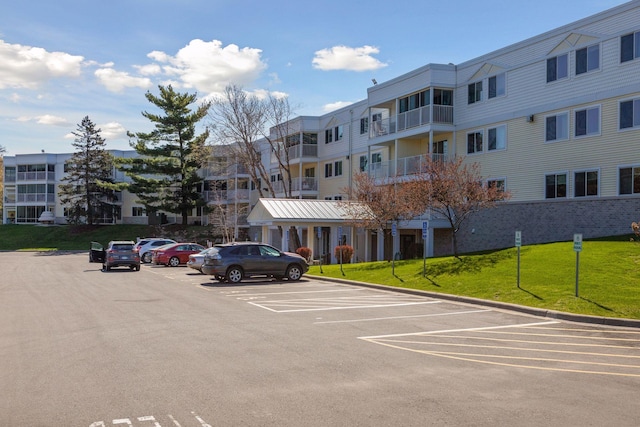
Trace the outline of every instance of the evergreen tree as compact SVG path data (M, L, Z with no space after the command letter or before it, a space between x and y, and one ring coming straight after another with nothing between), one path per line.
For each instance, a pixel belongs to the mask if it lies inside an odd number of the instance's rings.
M72 156L66 163L66 175L62 180L59 190L60 201L67 209L67 221L76 224L85 222L90 225L95 223L100 217L114 217L113 191L103 185L112 181L113 158L106 148L105 140L100 135L101 130L96 128L93 122L86 115L73 133L75 137L73 145L76 150Z
M200 190L203 179L198 173L205 150L205 142L208 137L208 131L196 136L196 124L207 115L210 103L204 103L193 111L189 108L197 99L197 94L176 93L170 84L167 88L159 85L160 97L147 92L146 99L163 111L164 115L153 114L145 111L141 114L155 124L155 129L148 133L143 132L129 133L129 137L133 139L131 145L141 157L133 159L117 159L118 167L133 180L127 187L128 191L136 195L149 213L161 211L182 215L182 224L187 225L189 216L194 208L206 205Z

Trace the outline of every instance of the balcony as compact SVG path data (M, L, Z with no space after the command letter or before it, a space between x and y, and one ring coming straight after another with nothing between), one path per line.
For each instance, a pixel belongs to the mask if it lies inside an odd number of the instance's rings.
M55 194L43 193L23 193L17 195L16 203L55 203Z
M380 179L413 175L421 172L425 170L428 163L429 156L434 161L441 161L446 160L446 154L428 154L426 155L412 156L384 162L372 163L369 169L369 175L376 179Z
M203 194L205 201L210 202L218 203L225 202L231 202L238 201L243 202L248 202L250 198L250 190L246 189L238 189L236 190L228 190L206 191Z
M41 180L55 181L55 172L39 171L35 171L31 172L17 172L17 181L43 181Z
M293 160L305 158L318 158L318 144L297 144L291 146L287 148L288 152L287 152L289 160ZM271 157L271 163L278 163L277 154L272 152Z
M307 191L318 192L318 182L317 178L311 177L301 178L292 178L291 193L303 191ZM272 182L273 189L276 194L285 194L285 189L284 182L282 181Z
M384 119L373 121L370 130L369 138L374 138L382 136L394 134L401 131L432 124L453 124L453 106L443 105L430 105L415 109Z

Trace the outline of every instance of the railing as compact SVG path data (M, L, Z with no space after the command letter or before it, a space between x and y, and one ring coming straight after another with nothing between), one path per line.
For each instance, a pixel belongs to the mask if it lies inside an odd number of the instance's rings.
M16 199L17 203L23 203L42 202L55 203L55 195L46 193L24 193L22 194L18 194Z
M370 138L393 134L397 132L434 123L449 124L453 124L453 106L437 105L430 105L398 114L397 116L375 121L373 121L370 130Z
M426 155L422 155L402 158L394 160L376 163L372 163L370 166L369 171L370 176L377 179L413 175L421 172L425 170L429 160L429 156L433 161L442 161L446 160L446 154L428 154Z
M47 180L55 180L55 172L37 171L39 172L17 172L17 181L26 181Z
M291 188L291 192L302 191L318 191L318 182L317 178L309 177L301 178L297 177L292 179ZM271 183L275 193L277 194L281 194L285 193L285 188L284 181L279 181Z
M288 150L289 159L296 159L304 157L318 157L318 148L317 144L300 144L289 147Z

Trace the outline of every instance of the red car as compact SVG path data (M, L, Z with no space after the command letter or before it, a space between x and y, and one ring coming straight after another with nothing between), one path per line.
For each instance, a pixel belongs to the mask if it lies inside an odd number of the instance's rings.
M189 255L201 252L206 247L195 243L177 243L165 245L153 250L152 263L156 265L163 265L175 267L176 266L187 263L189 259Z

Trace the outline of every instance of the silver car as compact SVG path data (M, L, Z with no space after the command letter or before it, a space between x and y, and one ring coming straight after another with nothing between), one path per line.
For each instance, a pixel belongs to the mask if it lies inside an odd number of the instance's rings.
M252 242L243 242L215 245L212 251L207 253L204 258L204 263L201 270L204 274L213 275L218 280L233 283L239 283L245 278L257 276L273 277L279 280L285 278L292 281L299 280L309 267L307 261L301 256L295 253L283 252L267 244Z

